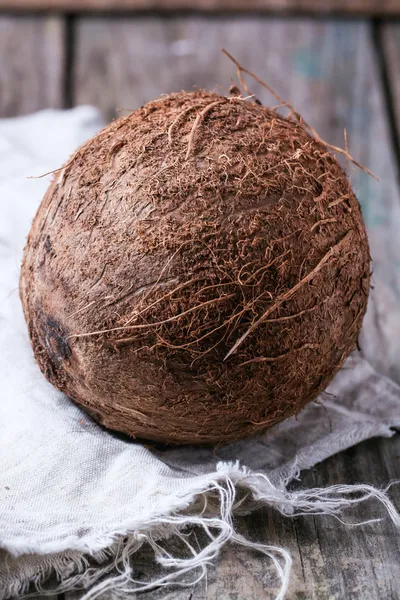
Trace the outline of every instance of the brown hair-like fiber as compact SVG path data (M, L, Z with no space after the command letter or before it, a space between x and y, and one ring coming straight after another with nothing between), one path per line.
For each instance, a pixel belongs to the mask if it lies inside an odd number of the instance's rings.
M136 437L169 443L222 443L260 432L299 411L325 388L355 345L367 303L370 272L369 250L359 204L339 163L322 142L310 135L301 123L280 116L277 112L236 95L228 98L206 90L165 96L108 125L100 134L82 146L55 176L35 218L25 250L20 281L20 292L35 357L45 377L107 427Z

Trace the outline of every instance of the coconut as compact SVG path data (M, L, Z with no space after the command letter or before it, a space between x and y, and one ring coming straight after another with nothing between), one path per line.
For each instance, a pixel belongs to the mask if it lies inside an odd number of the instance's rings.
M367 304L370 273L369 248L358 202L341 167L324 143L309 134L304 124L239 96L226 97L204 90L165 96L108 125L100 134L82 146L55 177L36 215L25 249L20 282L20 292L34 354L46 378L106 427L140 438L169 443L222 443L260 432L299 411L325 388L354 347Z

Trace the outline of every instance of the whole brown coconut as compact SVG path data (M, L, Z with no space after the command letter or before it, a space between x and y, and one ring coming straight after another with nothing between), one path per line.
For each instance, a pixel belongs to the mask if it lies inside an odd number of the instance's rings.
M33 222L22 265L20 291L35 357L46 377L107 427L137 437L171 443L222 443L261 431L298 412L325 388L355 345L367 303L370 258L360 207L340 166L324 145L308 134L304 127L258 104L205 91L168 95L107 126L98 136L82 146L55 177Z

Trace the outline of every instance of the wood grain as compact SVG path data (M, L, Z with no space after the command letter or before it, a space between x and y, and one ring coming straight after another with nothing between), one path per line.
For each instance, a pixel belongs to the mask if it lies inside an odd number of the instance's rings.
M339 12L361 14L400 14L400 0L197 0L190 2L186 0L2 0L1 7L5 9L45 10L88 11L99 10L104 11L133 10L165 10L178 9L182 10L227 11L237 11L260 10L284 12L300 12L335 13Z
M397 126L397 131L400 132L400 23L390 23L382 25L380 32L384 50L387 67L390 89L392 96L393 105Z
M20 16L0 16L0 55L1 59L0 78L0 117L17 116L45 108L58 108L63 106L64 28L62 19L58 17Z
M384 519L378 524L360 527L345 526L332 517L310 517L285 518L272 509L262 509L249 517L236 519L236 528L250 540L286 547L292 553L293 567L291 583L286 600L397 600L400 596L398 584L400 577L400 541L398 533L379 507L372 502L364 507L347 513L343 518L349 523L368 518L372 513ZM184 588L173 586L130 596L132 600L272 600L278 592L278 583L274 569L269 560L255 552L245 550L228 544L204 579L194 587ZM302 483L304 487L323 486L352 481L363 481L377 486L399 475L398 463L400 448L400 435L394 439L370 440L325 461L313 469L303 474ZM148 581L158 573L151 568L152 556L151 550L143 549L136 554L132 562L136 577ZM196 547L206 541L198 529L189 541ZM393 487L391 495L400 509L400 486ZM65 594L65 600L80 600L81 591ZM102 600L118 600L113 594L108 594ZM168 545L168 550L179 554L179 548Z

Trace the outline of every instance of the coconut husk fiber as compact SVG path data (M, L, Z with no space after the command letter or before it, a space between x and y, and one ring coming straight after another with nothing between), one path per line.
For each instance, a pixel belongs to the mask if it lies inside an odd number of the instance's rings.
M206 90L167 95L114 122L80 148L62 170L56 173L31 228L22 264L20 292L35 357L46 378L107 427L136 437L169 443L222 443L260 432L299 411L325 388L355 346L367 303L370 273L369 249L359 204L339 163L324 143L312 136L302 124L236 94L228 98Z

